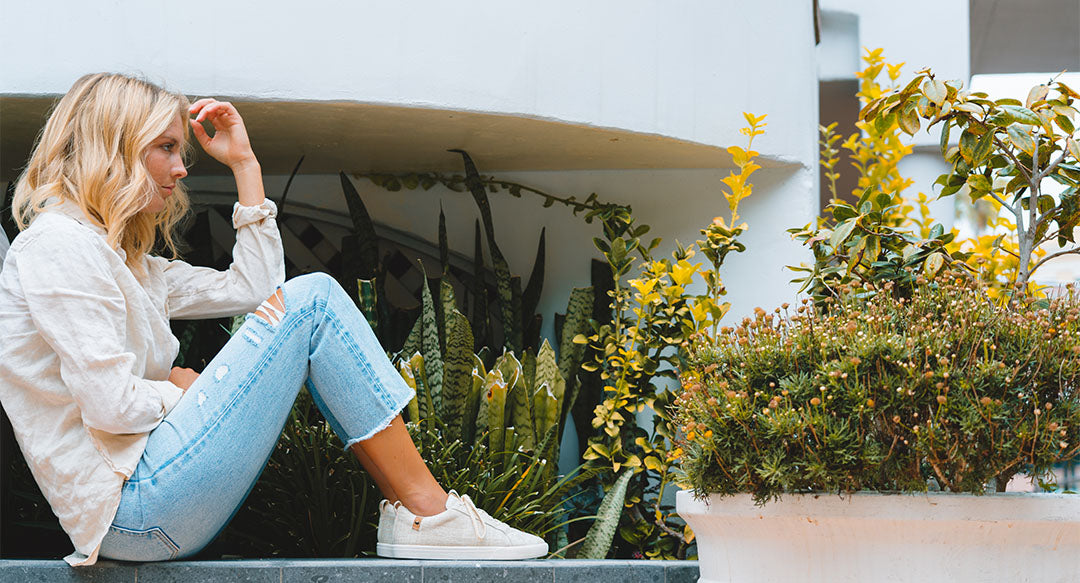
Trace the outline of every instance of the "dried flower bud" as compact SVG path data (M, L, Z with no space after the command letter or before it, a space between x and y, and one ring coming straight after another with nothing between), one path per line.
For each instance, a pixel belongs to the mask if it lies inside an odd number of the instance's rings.
M941 405L942 405L946 404L947 400L946 396L942 395L938 395L936 398L937 402Z
M811 398L810 403L811 405L816 406L821 404L821 399L817 397L813 397L815 398Z

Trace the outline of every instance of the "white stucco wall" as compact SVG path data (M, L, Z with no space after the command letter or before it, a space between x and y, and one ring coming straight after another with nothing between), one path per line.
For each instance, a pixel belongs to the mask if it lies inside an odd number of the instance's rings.
M102 70L135 71L192 95L298 100L340 100L513 114L663 135L724 147L738 141L739 111L771 112L777 121L769 155L807 161L814 146L800 138L812 104L800 97L813 77L811 2L772 0L750 3L697 0L675 4L653 0L553 1L536 4L480 0L463 5L438 1L382 2L291 1L162 3L125 0L106 2L30 2L0 0L6 33L0 36L0 94L63 94L80 74Z

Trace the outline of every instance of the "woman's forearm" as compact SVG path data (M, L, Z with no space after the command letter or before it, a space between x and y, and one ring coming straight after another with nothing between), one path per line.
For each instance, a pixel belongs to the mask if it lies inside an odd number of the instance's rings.
M238 163L232 168L237 187L239 203L244 206L259 206L265 199L264 188L260 165L256 159L252 158L249 162Z

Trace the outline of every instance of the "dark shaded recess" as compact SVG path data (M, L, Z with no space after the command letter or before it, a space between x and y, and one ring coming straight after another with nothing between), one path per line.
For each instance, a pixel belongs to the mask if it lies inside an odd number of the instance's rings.
M854 203L858 198L853 193L857 186L858 174L852 166L852 161L848 151L838 146L848 136L857 131L856 124L860 107L857 95L858 89L858 80L819 81L819 120L823 127L835 122L837 126L833 131L842 138L835 145L840 151L840 158L834 170L840 174L836 184L837 195L843 200ZM824 169L820 169L820 191L819 212L823 212L829 203L831 197Z
M598 371L590 373L579 369L580 386L577 396L571 406L571 412L578 438L579 458L588 446L587 438L595 433L591 423L594 416L593 410L603 399L603 382ZM612 323L611 297L614 287L611 266L604 261L593 259L590 264L591 284L594 289L594 301L592 317L600 326ZM590 351L586 351L585 360L593 357Z

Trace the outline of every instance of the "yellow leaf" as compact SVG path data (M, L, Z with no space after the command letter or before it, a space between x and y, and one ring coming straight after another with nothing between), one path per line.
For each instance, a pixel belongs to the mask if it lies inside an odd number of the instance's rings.
M662 472L664 468L663 464L657 457L653 456L647 456L644 460L644 464L646 468L653 471Z
M1073 139L1069 138L1066 142L1069 153L1073 156L1074 159L1080 161L1080 146Z
M734 163L738 166L742 166L748 162L750 158L749 154L739 146L732 146L726 149L732 155Z
M700 264L696 264L692 265L684 259L672 266L671 278L678 286L684 286L690 283L697 272Z

